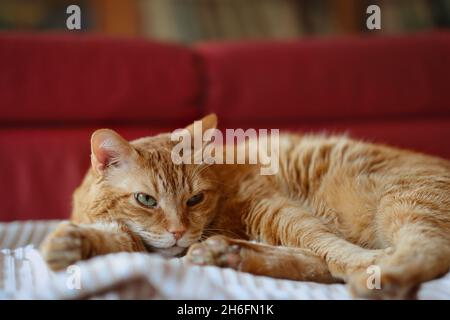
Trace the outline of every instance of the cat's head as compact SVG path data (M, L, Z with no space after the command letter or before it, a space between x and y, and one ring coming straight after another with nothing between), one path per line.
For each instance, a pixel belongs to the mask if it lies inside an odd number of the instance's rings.
M91 200L103 209L99 212L105 219L119 220L127 224L132 231L142 239L147 247L169 256L179 254L192 244L199 241L206 225L211 221L215 213L219 196L217 182L213 172L206 164L175 164L171 157L171 151L176 142L171 141L169 133L128 142L117 133L108 129L100 129L93 133L91 140L91 155L93 182L89 192L96 194ZM215 115L210 115L202 119L203 130L216 127L217 119ZM192 131L192 125L186 128Z

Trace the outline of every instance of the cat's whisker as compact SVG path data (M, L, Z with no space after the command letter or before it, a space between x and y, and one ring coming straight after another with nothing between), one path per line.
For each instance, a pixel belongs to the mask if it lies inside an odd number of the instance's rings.
M239 235L233 231L224 229L216 228L208 228L203 230L203 234L209 236L207 237L219 234L226 235L236 238L240 238L240 235Z

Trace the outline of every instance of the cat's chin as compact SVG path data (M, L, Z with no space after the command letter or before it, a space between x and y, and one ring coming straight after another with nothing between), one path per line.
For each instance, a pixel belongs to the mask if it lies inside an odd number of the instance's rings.
M160 254L165 257L174 257L181 256L186 252L187 248L185 247L173 246L173 247L161 249L159 248L153 248L153 251Z

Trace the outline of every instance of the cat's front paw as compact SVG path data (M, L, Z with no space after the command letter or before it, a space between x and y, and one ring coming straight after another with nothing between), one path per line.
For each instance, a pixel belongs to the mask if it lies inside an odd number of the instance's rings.
M52 270L57 271L62 270L79 261L87 258L89 250L89 244L83 236L83 232L82 228L71 223L61 223L56 229L56 230L45 239L42 244L40 250L42 256Z
M209 238L205 241L191 246L187 254L187 259L190 263L198 265L211 265L223 267L227 267L239 270L242 261L241 252L241 247L230 239L223 236L214 236Z

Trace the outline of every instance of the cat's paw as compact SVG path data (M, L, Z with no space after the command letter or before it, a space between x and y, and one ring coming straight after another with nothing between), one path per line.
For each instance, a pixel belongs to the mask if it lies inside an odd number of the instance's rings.
M57 227L55 231L44 240L40 248L41 255L51 269L55 271L62 270L79 261L86 258L89 247L87 242L83 235L83 230L78 226L71 223L62 223Z
M241 247L230 239L223 236L214 236L209 238L205 241L191 246L188 251L187 255L187 259L190 263L198 265L211 265L232 268L238 270L242 261L241 252Z
M418 286L414 283L414 284L409 281L405 281L403 276L387 271L380 274L380 278L378 282L378 288L369 277L371 276L366 273L359 273L350 277L348 284L350 292L355 298L373 299L380 300L393 300L416 299L417 297Z

